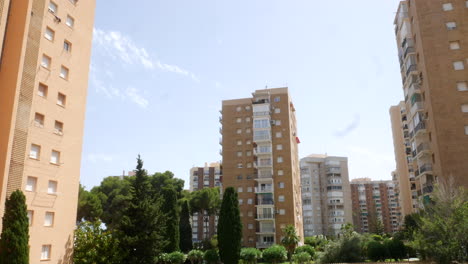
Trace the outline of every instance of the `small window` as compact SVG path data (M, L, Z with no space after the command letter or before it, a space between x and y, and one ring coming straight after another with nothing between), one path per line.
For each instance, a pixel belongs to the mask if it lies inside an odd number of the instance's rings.
M33 222L34 212L35 211L29 210L27 211L28 221L29 226L32 226Z
M57 192L57 181L49 181L48 184L48 189L47 193L50 194L56 194Z
M246 151L246 156L251 156L252 154L252 152L250 151Z
M51 58L46 55L43 55L42 58L41 62L41 66L47 69L50 69L51 62Z
M278 198L279 203L280 202L284 202L285 200L285 196L283 195L279 195Z
M45 98L47 97L48 89L49 88L45 85L41 83L39 83L38 90L38 95Z
M251 187L247 187L247 192L252 192L253 190L253 188Z
M238 163L237 166L237 168L243 168L243 164L242 163Z
M27 177L27 180L25 188L26 191L34 192L36 191L37 179L36 177Z
M253 203L253 199L249 198L247 202L247 204L252 205Z
M275 123L276 126L280 126L281 124L281 120L276 120Z
M70 53L71 51L72 46L71 42L70 42L66 40L64 42L64 47L63 47L66 52Z
M242 157L242 151L238 151L237 153L237 157Z
M45 31L44 37L50 41L53 41L54 39L55 33L52 29L51 30L48 26Z
M60 74L59 76L64 79L67 80L68 80L69 74L69 69L64 66L61 66Z
M280 215L285 215L285 209L280 209L279 212Z
M282 170L278 170L277 174L279 175L277 176L283 176L284 175L284 171Z
M276 132L276 138L281 138L282 136L282 132Z
M279 182L278 186L279 184L279 188L281 188L281 189L285 187L285 186L284 182Z
M274 111L276 113L280 113L281 111L281 109L279 108L275 108Z
M57 102L57 104L64 107L66 104L66 96L63 94L62 93L58 93Z
M450 30L455 30L457 26L456 27L456 22L447 22L446 25L447 29Z
M236 106L236 111L239 112L242 110L242 107L238 106L237 108Z
M248 216L251 217L253 216L253 212L252 211L248 211Z
M464 104L461 106L462 112L467 113L468 113L468 104Z
M48 8L49 12L53 13L57 13L58 8L57 4L53 3L55 2L50 1L49 4Z
M449 42L450 49L452 50L456 50L460 49L460 45L459 41L453 41Z
M243 199L239 199L238 201L240 206L241 205L243 204Z
M236 123L241 123L242 122L242 118L237 118L236 121Z
M246 117L245 120L246 123L248 123L252 120L251 119L250 117Z
M32 144L31 147L29 157L33 159L37 159L37 161L40 157L40 151L41 147L38 145Z
M237 140L237 145L242 145L242 140Z
M236 133L239 134L243 133L242 132L242 129L237 129Z
M245 110L248 111L250 111L251 107L252 106L245 106Z
M51 245L42 245L41 258L41 260L49 260L51 256Z
M468 1L467 2L466 0L465 5L468 9Z
M249 128L248 128L244 131L248 134L251 133L251 129Z
M447 3L443 4L443 10L445 11L449 11L453 10L453 6L452 3Z
M58 165L60 164L60 152L58 151L52 150L50 159L50 163Z
M277 150L282 150L283 148L282 144L278 144L276 147Z
M246 145L250 145L251 144L251 140L247 140L246 143Z
M72 28L74 27L74 18L70 17L72 16L67 16L66 23L66 25Z
M457 82L457 90L460 91L468 91L468 83L466 82Z
M253 229L253 224L249 223L248 225L248 229Z
M252 163L247 163L246 166L247 168L251 168L252 167Z
M277 157L277 161L278 163L282 163L283 161L283 157L279 156L281 157Z
M274 100L274 102L280 102L280 97L275 97Z
M45 213L44 226L48 227L52 227L54 223L54 214L55 216L54 212L47 212Z
M237 192L239 193L243 192L243 187L238 187Z
M63 123L58 121L55 121L54 129L54 133L61 135L63 134Z
M464 65L463 61L455 61L457 62L453 62L454 71L455 70L462 70L464 69Z
M35 113L35 117L34 119L35 125L42 128L44 126L44 122L45 118L43 114L37 113Z
M465 135L468 135L468 125L464 127L465 129Z

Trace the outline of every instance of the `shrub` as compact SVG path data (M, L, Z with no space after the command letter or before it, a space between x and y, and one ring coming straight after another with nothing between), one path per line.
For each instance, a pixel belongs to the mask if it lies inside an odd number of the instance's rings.
M240 257L243 262L247 264L253 264L258 262L256 261L262 257L262 255L261 251L255 248L242 248L240 253Z
M158 258L158 263L167 263L169 262L168 255L167 253L163 253L159 255Z
M273 263L275 264L286 260L287 258L287 253L286 248L280 245L274 245L264 250L262 256L263 254L263 259L268 262Z
M331 242L326 246L323 253L319 255L318 262L323 263L341 263L358 262L362 261L362 250L361 248L362 244L362 240L360 235L353 234L349 237L341 237L339 240Z
M313 247L309 245L303 245L305 246L301 246L297 248L296 247L295 254L296 254L304 252L308 253L312 259L313 259L315 255L315 251Z
M219 262L219 255L218 251L214 249L210 249L205 252L203 258L208 264L214 264Z
M385 246L379 242L375 241L372 241L367 244L367 258L373 261L385 260L387 254Z
M167 256L167 259L169 263L174 264L180 264L185 262L186 258L185 254L181 253L183 252L176 251L171 253L170 252Z
M295 263L301 264L309 262L311 260L311 256L308 252L304 251L302 252L300 252L293 255L293 259Z
M328 240L324 236L320 235L319 236L307 237L304 238L304 244L312 246L315 250L316 251L323 251L326 244L328 244Z
M187 256L191 263L191 264L202 263L204 255L203 251L194 249L194 250L189 251Z
M393 238L395 239L388 239L384 241L384 245L387 251L389 257L396 260L399 260L404 258L406 254L406 248L403 242L400 240Z

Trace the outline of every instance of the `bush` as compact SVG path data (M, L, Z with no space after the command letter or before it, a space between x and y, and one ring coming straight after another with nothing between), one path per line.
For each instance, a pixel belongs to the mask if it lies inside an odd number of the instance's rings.
M367 244L367 258L373 261L385 260L387 253L385 246L379 242L375 241L372 241Z
M397 260L403 259L406 255L406 248L403 242L400 240L393 238L395 239L388 239L384 241L384 245L390 258Z
M218 251L214 249L210 249L205 252L203 258L208 264L214 264L219 262L219 255Z
M243 262L247 264L251 264L256 263L258 262L256 261L262 257L262 255L261 251L255 248L242 248L240 253L240 257Z
M304 238L304 244L312 246L315 250L316 251L323 251L326 244L328 244L328 240L324 236L320 235L319 236L307 237Z
M286 248L280 245L274 245L264 250L262 256L263 254L263 259L268 262L273 263L275 264L286 260L287 258L287 253Z
M163 253L159 255L158 258L158 263L167 263L169 262L168 255L167 253Z
M353 234L349 237L341 237L339 240L331 242L326 246L324 252L319 255L318 262L323 263L341 263L358 262L362 261L362 250L361 248L362 244L362 240L360 235Z
M296 247L295 254L296 254L305 252L309 254L312 259L313 259L315 255L315 251L313 247L309 245L303 245L305 246L301 246L297 248Z
M171 253L170 252L167 256L167 259L169 263L174 264L180 264L185 262L186 258L185 254L181 253L183 252L176 251Z
M305 252L300 252L293 255L293 259L295 263L301 264L309 262L311 260L311 256L308 252L304 251Z
M198 263L202 263L204 255L203 251L194 249L194 250L189 251L187 256L191 263L194 264Z

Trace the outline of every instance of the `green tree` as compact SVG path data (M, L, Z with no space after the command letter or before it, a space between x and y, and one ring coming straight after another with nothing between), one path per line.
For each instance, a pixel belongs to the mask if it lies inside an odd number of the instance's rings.
M172 187L177 193L177 195L178 199L182 198L183 189L184 185L184 180L176 178L175 178L173 173L169 171L166 171L162 173L161 172L157 172L149 177L149 180L151 187L152 196L157 196L162 192L164 188L168 187Z
M311 259L311 255L309 253L305 252L298 252L300 253L296 253L293 255L293 259L295 263L300 264L308 263Z
M262 254L264 260L270 263L277 264L275 263L280 263L287 259L287 251L284 246L278 245L274 245L264 250Z
M185 262L186 258L185 254L181 253L183 252L176 251L174 252L172 252L167 255L167 260L172 264L181 264Z
M22 191L16 190L6 199L5 208L2 225L2 231L0 239L0 264L29 264L29 248L28 244L29 238L29 224L27 212L26 199Z
M87 221L94 221L101 218L103 213L102 204L97 194L88 191L84 189L84 188L80 183L79 190L78 206L77 213L77 221L79 222L84 220Z
M316 235L318 236L309 237L305 237L304 240L304 244L312 246L315 250L316 251L323 251L325 246L329 242L325 236L321 235Z
M305 245L303 246L297 247L295 251L295 255L296 254L304 252L308 253L312 259L315 257L315 251L313 247L309 245Z
M120 259L120 254L117 240L113 236L111 232L107 231L102 228L102 222L98 221L90 222L87 221L80 223L75 232L74 251L73 258L74 264L97 264L118 263Z
M165 228L166 220L161 210L161 199L151 196L151 186L149 182L146 170L143 169L143 162L138 155L136 171L136 176L131 186L131 199L128 207L125 211L119 229L119 240L121 244L121 248L126 252L123 255L123 262L126 263L152 264L156 261L158 256L165 245L163 234L165 234Z
M363 260L362 255L362 236L358 234L354 234L350 237L344 236L340 237L338 240L330 242L326 245L323 253L319 255L318 262L321 263L342 263L359 262Z
M385 260L387 253L385 246L381 243L377 241L372 241L367 244L367 258L373 261L378 261Z
M219 210L221 205L220 193L220 189L217 187L213 188L205 188L195 191L191 194L189 202L192 214L193 213L197 212L202 215L208 214L208 217L214 215L218 215ZM205 234L204 239L209 239L209 234ZM202 222L205 224L208 224L207 220ZM208 229L207 226L204 227Z
M203 258L208 264L215 264L219 262L220 258L218 250L214 249L210 249L210 250L205 251Z
M182 200L181 205L181 209L179 227L180 239L179 246L181 251L184 252L188 252L193 248L192 241L192 229L190 223L190 215L188 201L186 200Z
M164 213L166 218L166 226L164 236L166 243L164 247L164 252L168 253L176 251L179 251L180 234L179 233L179 215L177 201L177 194L176 190L171 187L164 187L162 190L163 205L162 206L162 213Z
M401 240L394 238L392 239L388 239L384 240L384 245L388 254L387 257L397 260L400 260L404 258L406 254L406 248L404 244Z
M198 264L203 262L203 258L204 254L203 251L195 249L190 251L189 251L187 256L191 263L192 264Z
M242 233L242 225L240 215L238 200L238 195L233 187L229 187L225 189L218 222L218 228L217 228L219 252L221 260L224 264L237 264L240 257L240 253Z
M259 259L263 256L262 255L261 251L255 248L242 248L240 254L240 258L244 264L256 264L258 259Z
M287 249L289 262L292 263L292 255L294 252L300 240L300 237L298 236L294 225L287 225L283 230L283 238L281 242L285 247Z

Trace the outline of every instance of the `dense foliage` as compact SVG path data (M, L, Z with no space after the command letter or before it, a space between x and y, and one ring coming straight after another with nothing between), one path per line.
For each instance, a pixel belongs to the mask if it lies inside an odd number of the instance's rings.
M195 249L190 251L189 251L187 255L187 258L190 260L191 264L198 264L203 262L204 252L200 250Z
M210 250L205 251L203 258L208 264L215 264L219 262L220 258L218 250L214 249L210 249Z
M305 252L298 252L300 253L296 253L293 255L293 259L295 263L300 264L308 263L311 259L311 255L309 253Z
M167 253L179 251L179 243L180 239L179 228L179 214L177 204L177 193L175 189L171 187L166 187L162 189L162 203L161 210L165 217L171 220L166 222L165 233L162 235L165 239L165 243L163 251Z
M225 189L218 222L218 231L217 229L219 252L221 261L225 264L237 264L239 260L240 256L242 233L242 225L240 215L238 200L238 195L233 187L229 187Z
M172 264L181 264L185 262L186 258L185 254L181 253L183 252L176 251L167 254L167 261Z
M240 254L240 258L244 264L254 264L258 262L256 261L262 257L262 252L259 250L255 248L242 248Z
M284 228L283 233L283 238L281 241L282 245L285 246L286 249L288 253L288 259L291 263L292 261L292 255L294 252L300 240L299 236L298 236L295 228L294 225L288 225Z
M287 258L287 251L284 246L278 245L273 245L262 252L263 259L268 262L273 264L280 263L286 260Z
M193 248L192 241L192 230L190 222L190 215L189 206L187 200L182 200L181 204L181 208L179 226L180 241L179 244L180 250L183 252L188 252Z
M303 246L297 247L295 251L295 255L296 254L304 252L308 253L312 259L315 257L315 251L313 247L309 245L305 245Z

